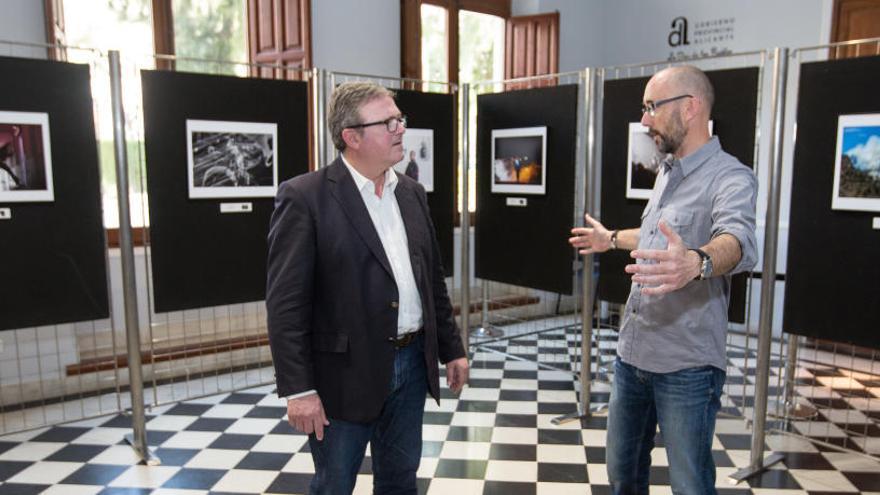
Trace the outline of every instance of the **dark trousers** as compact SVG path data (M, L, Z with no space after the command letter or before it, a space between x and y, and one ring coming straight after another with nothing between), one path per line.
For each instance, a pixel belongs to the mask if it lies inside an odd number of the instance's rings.
M374 494L416 494L416 472L421 460L423 415L427 388L426 368L423 345L424 337L420 335L409 345L397 351L395 359L389 395L386 399L380 417L371 423L353 423L330 418L330 426L325 428L323 441L318 441L313 433L308 437L316 473L311 482L310 495L347 495L352 493L358 472L365 455L366 445L370 443L374 481Z

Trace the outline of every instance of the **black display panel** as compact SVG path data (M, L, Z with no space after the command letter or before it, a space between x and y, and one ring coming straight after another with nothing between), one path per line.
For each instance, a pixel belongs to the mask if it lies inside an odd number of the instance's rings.
M477 207L475 219L475 273L478 278L565 294L572 294L574 251L568 243L574 207L578 93L576 84L555 87L523 90L477 96ZM493 193L492 130L546 126L546 188L544 194ZM507 198L525 198L528 206L508 206Z
M156 313L260 300L265 298L267 244L268 225L274 206L274 197L190 198L189 179L187 120L277 124L277 141L272 143L279 184L285 180L308 171L308 91L306 82L256 79L165 71L142 71L147 179L149 203L154 306ZM221 203L250 203L253 211L246 213L220 213ZM243 152L250 152L255 144L249 143Z
M837 149L838 119L841 115L880 114L880 94L876 89L880 71L880 56L825 62L808 63L801 65L797 106L798 119L792 182L783 325L785 332L880 349L880 336L875 325L880 318L880 266L875 261L880 250L880 231L871 227L879 211L848 211L831 209Z
M396 102L401 112L408 117L408 128L433 130L433 191L427 193L428 202L439 245L446 276L452 276L454 269L454 192L456 172L455 161L456 154L455 125L456 113L455 98L452 94L429 93L406 90L394 90L396 94Z
M634 228L639 226L642 213L648 200L626 198L629 123L641 121L641 104L646 84L650 77L606 81L604 86L601 192L601 222L610 229ZM719 136L723 149L754 169L755 129L760 73L757 67L705 72L714 86L716 96L711 118L713 122L713 134ZM598 299L625 305L629 295L631 284L630 276L624 272L625 265L633 262L628 252L618 250L599 254L600 272L598 287ZM745 322L748 274L739 274L732 277L731 297L729 309L730 321Z
M45 173L40 178L47 190L52 189L53 200L10 202L0 201L0 208L9 208L9 218L0 219L0 324L0 330L101 319L109 317L105 233L103 227L98 154L88 65L4 57L0 59L0 104L4 125L0 126L2 159L6 170L19 171L18 164L32 160L36 149L41 160L50 159L52 187L47 186ZM42 138L22 148L22 126L8 123L20 121L8 112L20 112L47 116L49 152L42 155ZM17 173L18 187L26 183L22 173Z

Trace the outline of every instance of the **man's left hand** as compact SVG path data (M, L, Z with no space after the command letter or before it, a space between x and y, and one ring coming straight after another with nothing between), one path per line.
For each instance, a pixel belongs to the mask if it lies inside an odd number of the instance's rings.
M638 260L650 260L654 263L630 264L625 267L625 271L633 275L632 282L652 286L642 288L641 293L648 295L656 295L665 294L680 289L700 274L700 259L698 253L688 250L682 239L665 221L661 220L658 224L660 232L667 238L668 244L666 250L659 250L641 249L632 251L631 256Z
M454 393L458 393L467 382L469 373L469 365L466 357L462 357L446 363L446 375L448 388Z

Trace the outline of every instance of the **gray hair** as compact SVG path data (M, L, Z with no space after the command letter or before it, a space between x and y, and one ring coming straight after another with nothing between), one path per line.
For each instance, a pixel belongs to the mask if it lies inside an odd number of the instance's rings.
M687 65L673 67L668 69L670 78L674 85L680 89L701 99L705 104L710 115L715 100L714 89L710 81L704 72L695 66Z
M360 108L369 102L377 98L386 97L394 98L395 94L391 91L373 82L347 82L339 85L332 94L329 105L327 116L328 126L334 145L339 152L345 151L346 145L342 135L344 129L351 126L361 124Z

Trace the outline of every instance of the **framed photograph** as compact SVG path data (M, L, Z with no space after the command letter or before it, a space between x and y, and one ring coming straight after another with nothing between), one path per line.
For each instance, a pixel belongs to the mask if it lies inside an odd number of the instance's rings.
M491 134L492 148L492 172L491 193L532 194L545 194L546 188L546 150L547 130L546 126L538 127L493 130Z
M424 186L426 192L434 192L434 149L433 129L407 128L403 137L404 157L400 162L394 165L396 171L412 178Z
M659 167L667 155L659 151L656 142L648 133L648 129L639 122L631 122L629 126L628 138L627 183L626 198L646 200L650 199L656 177L659 172ZM713 132L713 121L709 120L709 135Z
M832 199L832 210L849 210L875 212L880 212L880 114L839 115Z
M277 124L227 121L186 120L188 162L189 198L197 199L274 197L278 184Z
M0 203L21 202L54 202L54 196L49 129L49 117L47 113L6 111L0 111Z

